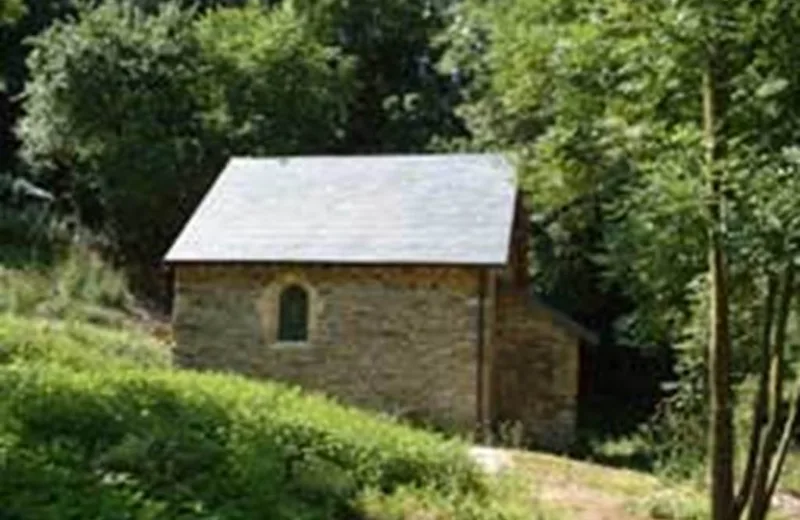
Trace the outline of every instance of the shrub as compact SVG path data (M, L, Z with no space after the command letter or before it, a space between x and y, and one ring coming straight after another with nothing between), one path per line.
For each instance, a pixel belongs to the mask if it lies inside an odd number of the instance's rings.
M474 500L486 495L486 484L460 444L335 404L321 397L300 395L299 390L276 384L251 382L236 376L150 370L103 370L76 372L53 366L34 367L18 365L0 370L0 430L6 446L1 460L0 499L11 518L65 518L40 497L43 491L79 510L86 500L74 495L103 490L88 516L96 518L125 517L148 518L353 518L357 490L371 488L390 493L402 486L427 488L445 494L469 496Z
M26 314L34 312L37 306L49 297L49 286L48 279L44 271L29 269L25 270L19 269L10 269L0 265L0 311L13 313Z
M0 364L36 364L51 363L77 370L108 370L116 366L168 367L170 363L170 348L146 333L134 330L114 330L79 322L65 322L17 316L9 314L0 314Z
M127 309L133 304L133 298L128 288L128 284L125 275L120 271L115 269L103 260L100 255L86 247L73 247L65 259L56 266L53 273L53 282L57 297L65 303L80 301L100 306L121 309Z

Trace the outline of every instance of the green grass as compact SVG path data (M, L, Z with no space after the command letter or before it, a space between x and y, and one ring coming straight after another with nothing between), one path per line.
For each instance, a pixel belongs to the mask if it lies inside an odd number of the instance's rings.
M780 488L788 492L800 495L800 450L796 448L788 454L780 483Z
M613 468L589 462L543 454L519 452L515 458L521 472L531 478L531 486L537 487L541 494L550 495L553 490L558 491L549 498L568 511L566 518L578 517L578 512L587 511L603 512L602 518L616 517L650 519L695 520L708 518L705 497L701 490L690 485L667 481L650 474L628 469Z
M479 498L475 495L457 495L441 492L428 488L401 487L390 494L371 489L360 494L357 500L357 510L371 520L449 520L454 519L477 520L503 520L514 518L529 520L565 520L570 517L557 507L549 507L541 503L536 503L530 494L530 490L521 485L524 480L514 477L504 477L492 484L490 493Z
M490 485L470 461L462 443L421 431L278 384L252 382L236 376L175 371L113 368L105 371L76 371L54 366L16 364L0 370L0 403L3 443L0 496L6 512L17 518L67 518L49 515L52 500L61 501L59 510L76 510L82 515L105 518L120 508L137 518L143 509L159 511L158 518L178 518L187 510L205 510L203 518L247 518L255 510L261 518L353 518L362 492L375 489L388 496L403 487L422 491L448 503L471 503L475 506L465 518L493 518L497 516L474 516L484 508L490 515ZM108 497L109 505L86 503L88 496Z
M101 371L123 366L154 367L169 367L171 354L170 345L161 342L145 331L136 328L122 329L109 328L78 321L60 321L6 314L0 314L0 365L15 364L34 364L49 363L77 370L92 370Z
M134 299L129 290L125 276L102 260L98 254L85 248L75 246L62 258L52 265L38 265L34 267L11 268L0 265L0 311L17 315L78 321L115 327L126 327L135 321L133 313Z
M672 461L669 471L660 470L658 462L652 459L650 465L654 470L641 472L641 461L653 456L653 450L646 436L640 433L617 439L606 439L586 444L592 448L587 457L591 460L601 463L627 461L631 465L621 472L593 464L578 471L584 484L610 493L629 497L629 509L646 518L685 520L704 519L708 517L708 499L705 487L707 471L703 464L693 458L685 461ZM800 490L800 451L794 450L789 453L779 485L779 491L797 494ZM740 409L738 426L740 432L749 426ZM744 458L745 443L737 445L739 462ZM770 518L780 519L785 518L785 514L774 510ZM674 471L675 465L681 465L681 472Z

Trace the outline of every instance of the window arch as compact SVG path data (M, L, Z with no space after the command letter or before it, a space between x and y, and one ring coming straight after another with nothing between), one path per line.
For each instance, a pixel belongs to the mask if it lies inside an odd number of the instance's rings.
M307 291L299 285L294 284L287 287L280 293L279 306L278 341L307 341L308 337L308 330L309 300Z

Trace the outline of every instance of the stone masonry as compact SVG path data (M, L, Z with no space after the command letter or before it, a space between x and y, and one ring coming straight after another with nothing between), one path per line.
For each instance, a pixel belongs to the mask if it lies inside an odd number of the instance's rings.
M498 424L519 422L523 425L527 438L539 447L559 450L568 447L574 439L578 386L579 339L554 323L550 312L531 303L525 294L502 288L497 297L497 320L494 341L494 359L492 383L493 420Z
M572 443L578 380L578 339L554 323L548 310L533 305L508 277L482 276L478 268L460 267L387 266L381 267L317 265L220 264L216 265L186 264L176 266L176 292L174 316L178 361L184 366L202 369L225 370L292 383L338 397L345 402L408 417L469 433L475 431L478 418L478 381L483 373L484 415L494 424L521 422L528 439L542 448L561 449ZM309 295L309 339L302 344L277 342L276 325L280 290L294 283L303 286ZM484 369L478 369L478 323L484 323ZM484 315L479 317L480 281L488 283L483 292Z
M476 420L476 355L478 312L477 298L478 269L462 267L405 267L222 265L189 265L177 265L174 322L179 363L190 367L231 371L293 383L309 389L325 391L349 403L428 420L444 426L471 431ZM306 287L310 297L309 342L302 344L282 344L276 341L277 294L290 283Z

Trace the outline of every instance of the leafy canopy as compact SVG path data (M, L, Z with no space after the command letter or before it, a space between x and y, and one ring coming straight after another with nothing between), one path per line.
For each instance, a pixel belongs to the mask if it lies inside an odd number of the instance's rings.
M724 125L726 188L732 197L726 215L726 246L733 255L742 278L788 253L786 247L795 240L799 215L792 201L800 191L796 154L799 88L797 31L791 27L800 20L800 9L780 1L752 7L748 2L726 2L724 8L696 2L658 2L516 0L498 3L465 1L447 35L451 47L442 66L463 78L465 102L458 108L473 135L472 147L513 150L518 156L524 184L542 223L538 243L549 241L551 248L543 263L554 293L571 292L574 278L588 270L598 273L602 290L622 291L637 306L622 332L637 343L675 340L692 311L693 290L705 269L706 222L700 85L705 48L712 37L725 41L726 65L731 72Z
M25 159L49 185L60 185L75 201L84 221L103 223L124 258L146 266L158 259L225 160L232 154L280 154L319 153L334 150L341 137L344 103L348 99L350 67L337 51L319 42L290 7L210 10L199 17L171 2L147 13L130 2L114 1L81 11L74 20L57 22L35 39L28 63L32 74L24 93L25 114L19 126Z

